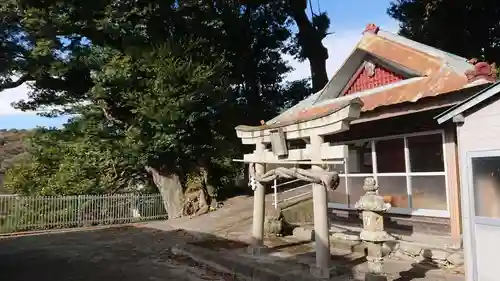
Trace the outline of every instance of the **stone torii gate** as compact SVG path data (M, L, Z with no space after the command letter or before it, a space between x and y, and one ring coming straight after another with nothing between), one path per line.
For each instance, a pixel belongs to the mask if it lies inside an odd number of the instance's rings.
M363 103L357 98L340 103L332 100L316 104L307 104L307 99L262 126L236 126L237 135L245 145L256 145L253 153L244 155L242 162L249 163L250 174L257 183L254 192L253 222L252 233L253 243L252 247L254 254L263 246L265 205L265 185L278 177L285 178L297 178L312 183L313 195L314 228L316 255L316 266L311 267L311 273L315 276L321 278L330 278L330 256L328 212L327 205L327 188L334 189L339 185L338 173L325 171L322 167L326 164L343 164L343 161L330 161L334 159L345 159L348 153L346 145L338 145L334 146L324 140L324 136L334 134L348 130L351 121L359 117ZM306 144L306 148L289 149L288 141L302 139ZM307 170L293 167L299 164L311 165L311 169ZM271 164L277 168L266 171L266 164Z

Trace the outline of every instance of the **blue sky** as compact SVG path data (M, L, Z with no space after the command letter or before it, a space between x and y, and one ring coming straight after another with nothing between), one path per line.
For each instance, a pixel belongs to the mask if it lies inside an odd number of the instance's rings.
M331 31L333 34L324 39L324 43L329 51L329 58L327 62L327 67L328 75L331 77L344 61L350 53L360 38L366 24L371 23L375 23L384 30L396 32L398 26L396 22L388 16L386 12L391 0L311 0L315 13L320 9L327 12L331 20ZM12 108L10 104L15 101L22 99L26 99L29 89L25 84L17 88L0 92L0 129L8 129L13 128L22 129L33 128L37 126L53 126L60 127L69 117L49 118L41 117L31 112L20 112ZM289 56L284 57L288 59L295 70L288 75L288 79L293 80L310 76L310 70L307 62L303 63L299 63Z

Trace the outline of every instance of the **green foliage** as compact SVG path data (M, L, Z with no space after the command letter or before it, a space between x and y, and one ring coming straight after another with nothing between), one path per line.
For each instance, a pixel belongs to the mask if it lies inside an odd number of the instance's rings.
M0 194L9 193L3 186L3 180L5 172L17 162L22 161L27 155L25 144L25 139L32 134L31 132L26 130L0 130Z
M72 124L61 130L53 129L37 129L34 135L29 140L28 152L29 156L18 162L7 172L4 183L4 187L15 193L30 195L70 195L112 193L135 190L136 185L145 181L137 172L138 168L135 159L126 156L122 151L120 142L116 140L102 139L97 136L87 135L81 133L75 134L70 130L78 129L77 124L82 120L75 120Z
M14 130L0 130L0 174L3 174L7 170L17 161L22 158L26 156L25 139L31 135L31 132L27 130Z
M33 85L29 100L17 103L18 109L27 110L57 107L48 115L56 115L62 112L78 114L62 129L39 129L30 140L29 157L9 170L6 187L24 194L95 194L130 190L138 183L150 183L145 167L150 166L166 174L175 173L184 176L203 166L216 176L209 177L221 186L239 171L229 160L242 154L243 148L235 135L234 126L241 124L254 124L273 117L282 109L304 98L310 92L307 80L288 84L283 79L289 68L281 55L291 37L289 14L278 1L257 5L241 5L238 0L222 1L143 1L121 0L87 1L44 1L13 0L0 4L0 12L3 17L0 34L4 40L6 62L0 70L0 90L28 81Z
M464 1L444 0L397 0L392 3L388 11L389 15L400 22L400 34L415 40L467 58L480 58L492 62L500 62L500 27L498 23L500 16L500 6L496 0L475 1L471 0Z
M144 166L148 165L174 170L178 167L186 167L202 155L209 157L213 154L213 146L216 142L217 132L212 129L219 118L217 108L223 106L228 90L225 63L221 61L214 65L204 64L200 57L197 62L190 54L194 51L192 45L172 46L174 44L150 50L146 55L108 55L101 71L94 76L95 86L90 90L97 102L105 105L104 111L108 114L108 125L120 130L130 145L131 153L137 156Z

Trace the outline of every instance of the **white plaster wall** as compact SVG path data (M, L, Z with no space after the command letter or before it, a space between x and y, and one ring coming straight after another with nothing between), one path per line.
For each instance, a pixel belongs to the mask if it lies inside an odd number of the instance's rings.
M487 228L476 229L471 220L471 203L472 199L468 188L469 182L467 152L473 151L500 150L500 99L495 102L490 104L466 117L464 123L457 128L458 134L461 192L464 244L466 259L466 269L467 280L472 280L479 281L474 279L474 258L478 262L477 258L473 249L475 247L481 251L480 266L478 266L482 269L490 268L492 270L498 267L497 255L500 251L500 228ZM484 275L480 281L484 281L493 280ZM477 236L478 232L484 235Z

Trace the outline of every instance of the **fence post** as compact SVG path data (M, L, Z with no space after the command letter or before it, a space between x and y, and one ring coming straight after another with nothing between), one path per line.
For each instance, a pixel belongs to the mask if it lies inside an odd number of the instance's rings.
M82 204L82 195L77 195L77 224L78 226L82 226L83 221L82 218L82 210L81 212Z

